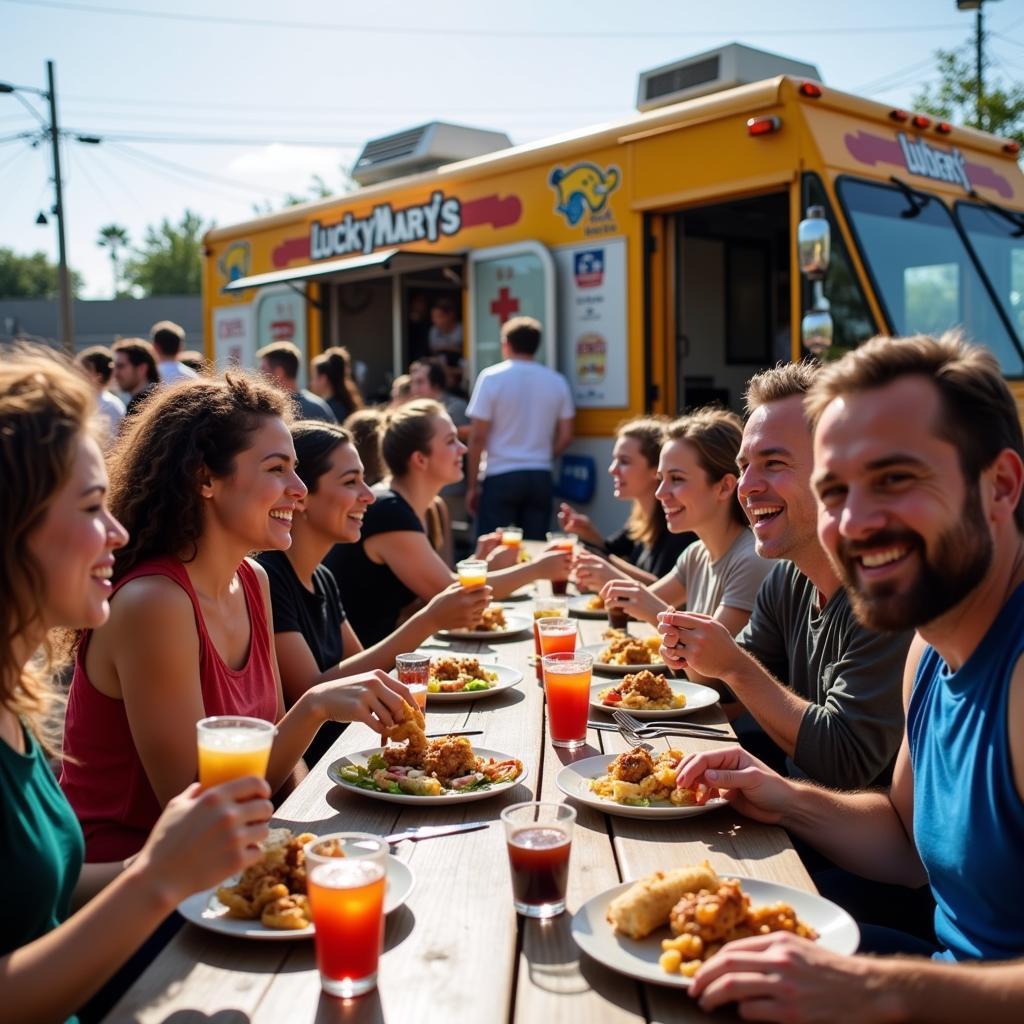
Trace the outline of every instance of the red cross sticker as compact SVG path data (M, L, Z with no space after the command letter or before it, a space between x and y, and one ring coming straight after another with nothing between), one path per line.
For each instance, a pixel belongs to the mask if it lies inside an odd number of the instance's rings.
M499 318L500 323L504 324L511 316L519 311L520 307L519 300L510 294L508 287L502 286L499 291L498 298L490 303L490 309L491 313Z

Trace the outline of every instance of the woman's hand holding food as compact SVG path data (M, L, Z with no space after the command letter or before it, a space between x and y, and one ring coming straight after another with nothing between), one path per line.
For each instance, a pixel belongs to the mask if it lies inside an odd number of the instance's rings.
M710 616L697 613L678 611L670 608L657 614L657 629L662 638L660 652L664 661L672 669L692 669L706 678L727 680L731 673L743 663L744 655L726 626Z
M414 700L406 686L380 669L318 684L307 691L314 700L323 720L347 722L360 721L379 733L405 719L405 703L413 704Z
M604 539L600 533L594 526L589 517L573 509L569 504L562 502L558 511L558 519L563 531L576 534L581 540L600 546L604 546Z
M142 850L125 871L151 877L170 908L193 893L213 886L256 861L261 856L259 845L268 835L267 823L273 813L270 787L264 779L250 776L204 790L196 782L168 802Z
M479 622L484 611L492 600L493 592L491 587L484 585L467 588L458 583L454 583L431 599L425 609L430 614L434 632L441 629L471 629Z
M677 771L676 786L682 789L696 789L699 784L718 789L742 814L755 820L770 824L778 824L788 809L793 807L797 799L796 787L788 780L777 774L737 744L719 749L689 755L682 760Z
M619 607L635 618L657 626L659 613L667 610L668 606L638 581L617 578L609 581L601 588L600 595L606 607Z
M606 559L588 552L582 551L576 555L573 565L573 575L578 588L585 592L599 592L603 586L611 580L624 580L628 578L625 574L610 564Z

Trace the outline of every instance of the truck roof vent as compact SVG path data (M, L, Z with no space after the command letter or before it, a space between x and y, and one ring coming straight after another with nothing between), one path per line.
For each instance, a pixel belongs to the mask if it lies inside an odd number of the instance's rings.
M511 146L511 139L503 133L435 121L367 142L353 168L352 176L357 183L364 186L398 177L430 170L452 162L496 151Z
M821 81L820 74L816 66L736 43L725 46L643 72L639 76L636 105L638 110L646 111L681 101L784 74Z

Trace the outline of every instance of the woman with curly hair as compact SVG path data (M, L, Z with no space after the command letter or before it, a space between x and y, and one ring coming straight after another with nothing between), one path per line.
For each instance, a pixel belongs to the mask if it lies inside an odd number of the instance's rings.
M342 423L354 412L363 408L365 403L353 378L351 368L351 358L347 348L340 346L332 346L314 358L311 364L312 373L311 388L315 394L324 399L333 411L338 423Z
M580 586L597 591L610 578L631 578L643 583L653 583L671 570L682 552L696 538L692 532L675 533L668 529L662 507L654 495L658 486L658 464L668 420L658 417L639 417L618 425L609 472L612 479L615 498L632 503L630 514L624 527L609 537L603 537L588 517L563 503L559 510L559 520L565 530L576 534L595 549L595 553L581 553L576 565L576 579Z
M665 512L669 531L693 530L699 540L686 548L672 569L649 587L632 580L612 579L600 591L607 607L619 607L630 615L658 626L658 613L678 606L719 619L734 636L749 620L757 591L774 563L758 556L746 514L737 497L738 471L736 461L742 439L742 423L735 413L712 407L682 417L668 426L660 457L657 496Z
M406 690L381 671L310 688L286 713L271 632L269 585L264 570L246 558L248 552L288 548L292 517L307 490L295 472L295 455L287 420L287 396L255 378L232 371L219 378L197 379L157 394L131 423L114 454L111 469L111 509L129 530L130 541L115 554L110 621L81 638L69 697L61 784L84 827L88 861L134 854L167 800L197 776L196 721L210 715L245 715L277 722L278 729L266 775L274 792L284 783L323 722L361 720L380 731L402 718Z
M0 1003L5 1023L65 1020L85 1003L184 898L255 862L272 809L264 780L242 779L201 792L195 784L170 800L135 858L83 866L83 835L72 810L56 785L46 754L55 695L50 686L49 629L99 628L109 615L110 574L115 552L126 543L125 531L106 507L107 478L99 445L93 389L76 370L49 351L27 349L5 354L0 366L0 561L0 871L7 881L0 932Z
M450 586L457 578L432 545L428 535L428 516L443 486L462 480L465 446L459 439L454 424L441 403L428 399L417 399L391 412L382 437L382 454L392 476L387 483L374 489L375 501L365 511L359 541L336 545L323 561L336 578L352 626L363 643L373 645L392 633L405 615ZM529 563L490 572L488 582L499 599L535 579L565 578L569 570L569 554L551 550ZM496 537L481 538L480 555L496 543Z

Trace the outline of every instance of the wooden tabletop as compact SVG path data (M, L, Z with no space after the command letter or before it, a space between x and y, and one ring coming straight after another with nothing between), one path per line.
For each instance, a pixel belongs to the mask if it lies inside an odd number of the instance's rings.
M813 891L813 885L784 831L746 820L727 807L687 819L646 821L602 814L579 804L570 865L567 913L548 923L518 918L514 912L500 812L508 804L532 798L562 802L554 777L568 761L600 753L613 755L628 747L617 733L590 731L588 747L573 756L553 748L547 738L543 694L535 678L530 634L506 641L447 644L458 651L485 655L524 672L521 685L483 700L428 706L427 731L482 729L472 743L519 757L529 771L524 783L488 799L441 809L393 804L344 791L330 783L325 769L338 756L378 746L378 736L362 724L350 726L312 773L282 805L274 824L320 833L353 829L386 835L414 825L487 820L488 829L399 845L394 851L415 873L415 886L405 906L389 915L376 993L345 1002L321 995L312 940L266 942L229 938L186 924L106 1018L108 1022L239 1024L436 1021L451 1024L678 1022L709 1020L681 990L634 982L584 957L570 938L570 916L589 898L617 884L665 868L708 860L716 870L776 881ZM580 620L583 642L599 641L606 621ZM716 741L674 738L671 745L689 751L717 745ZM692 721L726 724L718 706L692 715ZM509 602L509 613L532 617L532 600ZM640 634L654 632L635 622L630 629ZM737 1019L718 1013L714 1020Z

